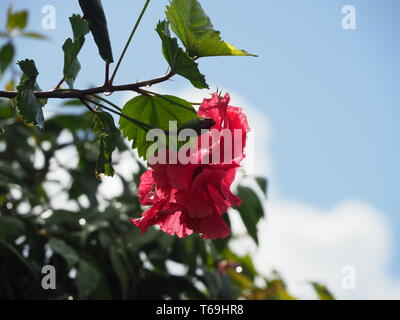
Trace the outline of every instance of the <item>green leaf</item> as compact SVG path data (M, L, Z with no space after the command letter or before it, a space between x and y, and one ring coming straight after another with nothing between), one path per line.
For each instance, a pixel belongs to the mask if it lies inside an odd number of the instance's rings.
M17 217L9 216L2 216L0 219L0 239L3 239L10 243L11 243L20 236L26 233L26 228L23 222L23 220ZM1 127L0 130L1 132Z
M12 61L14 57L15 53L15 51L14 47L11 42L10 42L1 47L0 50L0 76L3 74Z
M19 260L30 272L34 277L37 277L35 273L29 260L22 255L15 247L7 242L0 239L0 247L4 247L7 250Z
M74 41L75 41L83 37L90 32L89 25L87 21L78 14L74 14L69 18L71 25L73 33L73 37Z
M51 117L50 119L46 121L46 126L48 130L54 133L55 132L59 133L64 129L68 129L74 132L81 130L87 130L91 128L92 113L88 112L84 112L84 113L76 115L71 113L65 114L60 114L56 116Z
M87 21L82 18L78 15L74 15L69 18L73 32L73 39L69 38L66 40L62 48L64 52L64 67L63 71L65 80L70 88L73 89L73 84L81 68L81 66L77 58L78 55L83 46L85 40L84 36L90 31Z
M124 265L118 246L114 245L113 245L110 250L110 258L112 266L119 280L122 290L122 297L126 299L128 292L129 281L129 277L125 266Z
M28 20L28 12L25 10L14 12L10 11L9 9L7 24L7 28L9 31L17 29L23 29L26 27Z
M11 118L15 116L15 113L12 107L11 100L5 99L0 99L0 121L2 120Z
M73 85L76 78L81 68L81 66L77 58L77 56L82 46L77 44L78 42L73 43L72 39L68 38L65 42L62 48L64 52L64 67L63 72L65 81L71 89L73 89Z
M101 0L79 0L79 3L82 10L85 18L89 23L90 30L94 38L96 44L99 50L100 55L106 63L113 63L113 57L110 39L108 30L106 17L102 5Z
M112 154L116 147L118 143L120 136L120 132L115 126L114 120L112 116L108 113L104 112L97 112L97 115L94 119L94 131L100 138L100 142L99 155L96 167L96 174L97 176L103 173L108 176L114 176L114 170L112 164Z
M243 270L242 269L243 274L246 274L249 278L253 279L257 274L255 267L251 258L250 255L240 256L231 251L228 247L225 247L223 251L223 255L225 260L237 263L241 266Z
M257 177L255 178L257 183L262 191L264 195L267 195L267 191L268 181L266 178L262 177Z
M323 285L319 283L315 282L311 282L312 285L318 296L320 300L335 300L335 299L331 292Z
M198 64L185 52L178 45L177 39L170 36L169 27L167 21L160 21L157 26L156 30L160 37L162 41L162 50L164 56L171 68L171 71L186 78L198 89L209 88L208 84L206 83L204 75L201 74L198 68Z
M24 123L29 124L33 124L42 129L43 129L44 125L44 116L42 108L48 102L44 99L37 99L33 92L40 89L36 82L36 79L39 73L36 68L34 61L26 59L18 62L18 64L23 72L19 85L17 87L18 92L14 103L20 116Z
M243 201L242 205L238 209L241 215L241 217L246 227L249 234L258 245L257 225L258 221L264 216L264 210L259 198L253 190L247 187L239 186L238 189L238 195Z
M85 260L81 259L79 263L79 266L76 280L80 299L87 299L90 294L98 287L101 279L101 275L97 269L91 264Z
M56 253L61 256L66 260L68 267L68 269L72 267L79 261L79 257L75 250L68 245L65 241L59 239L53 238L51 239L50 239L48 243L51 249Z
M197 117L196 111L190 103L177 97L168 95L164 95L150 96L140 95L127 102L123 108L122 113L132 118L140 121L155 128L161 129L165 131L169 131L169 121L176 121L178 128L186 122ZM138 149L139 156L145 158L147 149L154 142L150 141L146 141L146 131L137 125L122 117L121 116L119 123L119 127L122 131L125 137L133 141L132 147Z
M237 48L221 39L220 32L215 30L209 18L205 13L200 4L197 0L172 0L169 6L167 6L166 15L171 25L171 28L185 46L190 56L194 57L217 56L230 56L234 55L241 56L255 56Z
M49 38L45 35L35 32L22 32L20 36L22 37L34 39L41 40L49 40Z
M14 79L10 79L6 84L5 89L8 91L13 91L15 87L15 84Z
M226 271L231 277L232 279L240 288L245 289L252 289L254 286L253 282L250 278L243 274L239 273L234 270L230 268L229 267Z
M62 106L68 106L72 107L79 106L84 106L81 100L77 99L69 99L71 100L67 100L62 103Z
M19 61L18 63L26 78L27 76L27 80L31 80L36 81L36 77L40 74L39 73L33 60L26 59L26 60Z

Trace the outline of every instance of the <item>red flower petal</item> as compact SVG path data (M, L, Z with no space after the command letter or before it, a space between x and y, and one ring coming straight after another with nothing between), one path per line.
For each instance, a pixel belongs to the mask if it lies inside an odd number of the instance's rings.
M172 187L177 188L175 189L185 190L189 188L192 182L193 178L193 174L197 166L192 164L183 165L179 164L175 164L177 165L168 165L166 166L166 170L169 182L170 183Z
M199 160L203 157L214 156L220 163L200 164L154 164L150 170L142 175L138 193L140 201L143 205L153 205L138 219L131 220L142 232L146 232L149 226L160 225L161 230L169 234L184 237L194 232L202 234L203 238L209 239L226 238L230 233L230 229L221 217L232 205L240 206L242 200L234 195L230 189L241 161L245 157L244 149L249 128L246 117L240 108L229 106L230 97L227 93L222 99L216 93L209 99L205 99L197 112L200 116L213 119L215 124L210 132L202 135L199 139L198 150L192 157ZM203 139L209 139L213 134L217 134L211 147L202 145ZM227 130L230 135L224 136L222 130ZM236 151L232 158L227 151ZM236 137L235 130L241 130ZM231 157L225 157L225 153Z
M153 186L155 182L152 175L153 170L150 169L141 175L140 180L140 184L138 190L138 194L139 200L142 205L149 205L154 204L155 200L154 197L155 195L153 191Z
M224 238L228 237L231 231L230 229L223 219L218 215L213 215L211 216L201 220L199 224L199 232L203 234L202 238L207 239L209 239L214 240L220 238Z
M187 236L193 233L194 232L185 225L187 224L183 224L181 221L182 212L179 211L172 214L165 215L165 217L160 224L162 230L167 233L171 235L176 235L180 238L186 237Z

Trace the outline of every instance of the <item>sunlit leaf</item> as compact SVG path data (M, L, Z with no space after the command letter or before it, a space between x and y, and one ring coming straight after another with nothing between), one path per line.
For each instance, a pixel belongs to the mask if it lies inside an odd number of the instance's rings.
M10 79L6 84L5 89L8 91L13 91L15 88L15 83L13 79Z
M9 12L7 20L7 28L8 30L23 29L26 27L28 20L28 12L25 10L14 12L13 13L10 9Z
M196 113L192 105L188 102L182 99L172 96L167 95L151 96L140 95L127 102L123 108L122 113L136 120L138 120L152 127L161 129L168 132L170 121L176 121L178 127L182 125L189 120L197 117ZM154 142L150 141L146 141L146 135L147 131L122 116L119 121L119 126L126 138L133 141L133 148L137 148L140 156L145 158L147 149Z
M238 49L232 45L222 40L220 36L220 32L215 30L209 18L206 14L197 0L172 0L166 10L166 15L171 25L171 28L185 46L190 56L194 57L217 56L229 56L233 55L244 56L255 56L243 50Z

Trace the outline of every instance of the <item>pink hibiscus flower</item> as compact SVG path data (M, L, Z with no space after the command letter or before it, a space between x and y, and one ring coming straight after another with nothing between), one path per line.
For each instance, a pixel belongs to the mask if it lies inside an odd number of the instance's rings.
M142 175L138 193L140 204L151 207L144 211L141 218L131 220L144 234L150 226L157 225L166 233L180 237L184 237L194 233L200 233L204 239L226 238L230 233L230 229L222 217L231 206L240 206L241 200L230 191L231 186L241 162L244 158L244 149L249 128L246 117L243 113L242 109L228 105L230 98L228 93L221 99L215 92L211 98L204 100L198 111L198 116L206 118L211 118L216 122L210 131L200 136L197 149L197 156L203 160L198 163L178 164L153 164L150 169ZM204 148L203 142L213 140L208 148ZM229 130L229 135L218 134ZM209 161L204 161L207 157Z

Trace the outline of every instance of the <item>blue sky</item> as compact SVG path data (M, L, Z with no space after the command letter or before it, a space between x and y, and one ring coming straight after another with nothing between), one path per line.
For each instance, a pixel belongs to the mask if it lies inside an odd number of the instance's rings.
M272 152L274 160L275 181L271 181L271 188L279 185L279 191L283 196L302 202L311 203L328 210L337 202L352 199L364 201L383 212L389 220L395 237L395 255L390 270L400 276L400 221L398 196L400 188L399 152L400 82L400 45L398 38L400 27L400 2L396 0L295 0L262 0L248 2L227 0L201 0L202 5L225 40L258 55L258 58L244 57L207 58L200 62L200 67L210 83L237 91L270 119L274 129ZM18 41L18 58L34 58L41 73L39 81L42 88L53 88L61 77L63 56L60 47L71 32L67 17L74 13L81 13L77 1L16 1L2 0L0 4L0 25L3 25L6 8L11 1L16 9L28 8L31 14L30 29L42 32L51 38L52 42ZM157 21L164 17L163 8L168 1L152 1L137 35L117 77L117 82L126 83L161 75L167 68L160 51L160 42L154 30ZM114 55L118 56L144 1L120 1L102 0L108 16ZM80 57L83 67L76 87L84 87L90 84L100 84L103 80L103 65L90 37ZM57 26L55 30L41 29L42 6L53 3L57 10ZM357 11L357 29L345 31L341 27L343 5L354 5ZM173 92L188 84L184 79L178 79L163 86Z

